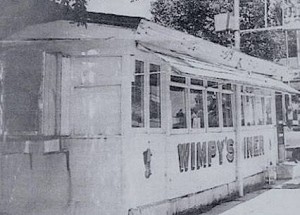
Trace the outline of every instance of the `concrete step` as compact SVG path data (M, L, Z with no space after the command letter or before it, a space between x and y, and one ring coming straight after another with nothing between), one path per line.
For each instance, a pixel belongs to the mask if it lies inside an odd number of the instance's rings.
M290 162L285 162L283 163L278 165L277 168L277 179L292 179L299 178L300 176L300 163Z

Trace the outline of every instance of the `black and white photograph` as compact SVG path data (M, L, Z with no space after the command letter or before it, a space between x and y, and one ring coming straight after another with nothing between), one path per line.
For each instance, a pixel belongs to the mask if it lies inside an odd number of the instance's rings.
M300 0L0 0L0 215L298 215L300 211Z

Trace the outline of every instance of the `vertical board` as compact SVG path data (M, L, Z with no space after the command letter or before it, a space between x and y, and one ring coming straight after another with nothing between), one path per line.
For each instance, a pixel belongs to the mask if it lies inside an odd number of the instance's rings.
M43 86L43 103L42 124L42 133L45 135L54 135L56 130L56 113L57 91L57 59L56 55L46 53L45 58Z

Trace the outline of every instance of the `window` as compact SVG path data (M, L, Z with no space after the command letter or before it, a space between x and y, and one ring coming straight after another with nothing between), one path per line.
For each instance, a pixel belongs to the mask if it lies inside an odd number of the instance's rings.
M218 94L219 93L215 92L208 91L207 94L207 101L208 119L208 126L213 128L218 127L219 127L219 116L218 99Z
M191 128L195 129L200 128L204 128L204 118L203 99L203 91L201 90L197 90L191 89L190 92L190 100L191 118Z
M245 120L245 124L246 126L250 126L255 125L254 110L254 99L255 97L253 96L245 95L243 99L244 101L244 106Z
M144 62L136 60L135 63L135 69L134 82L132 82L132 127L137 128L145 128L146 126L152 128L161 128L161 83L160 66L153 64L149 64L149 67L146 67ZM148 112L149 116L146 114ZM147 116L147 119L144 117Z
M245 108L245 96L242 95L241 98L241 125L244 126L245 126L245 110L244 112Z
M230 94L224 94L223 92L222 97L222 103L223 121L223 127L233 127L233 123L232 106L232 95Z
M144 117L144 62L140 61L136 61L135 64L135 74L134 81L132 84L132 127L143 127L145 126Z
M243 126L264 125L268 125L272 124L272 97L270 96L270 92L267 92L260 89L251 88L249 87L245 87L243 92L243 90L242 89L241 112L241 125Z
M262 97L256 96L255 99L255 117L256 125L262 125L266 124L264 122L264 114L265 110L264 110L265 108L264 97Z
M160 66L152 64L150 64L150 77L149 81L150 89L149 105L150 117L150 128L160 128L161 126L161 91L160 76L159 71L160 73Z
M74 57L71 61L71 71L72 83L69 85L72 90L72 94L70 104L70 109L71 117L69 125L65 124L64 133L69 128L72 135L81 136L86 136L91 137L101 135L119 135L121 131L121 108L120 104L121 92L121 84L116 84L115 81L120 73L121 69L121 57ZM65 79L68 75L68 70L63 70L63 84L68 84L70 79ZM63 102L62 115L66 119L67 110L65 109L69 106ZM103 63L106 69L102 68L99 69L99 75L97 72L97 68ZM63 90L62 92L65 96L69 95L67 90ZM110 77L110 81L108 78L104 83L103 79L106 76Z
M272 124L272 108L271 103L272 105L271 101L272 103L272 98L270 97L266 97L266 124L268 125Z
M174 129L187 128L186 119L186 101L185 88L182 87L170 86L170 94L172 109L172 128Z

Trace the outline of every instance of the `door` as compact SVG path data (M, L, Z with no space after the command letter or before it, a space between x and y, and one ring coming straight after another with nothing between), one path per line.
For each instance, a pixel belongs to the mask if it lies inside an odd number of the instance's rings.
M279 162L283 162L284 161L285 153L284 133L284 111L283 100L283 96L281 93L279 94L276 93L275 101L276 103L276 119L277 131L278 149L278 158Z

